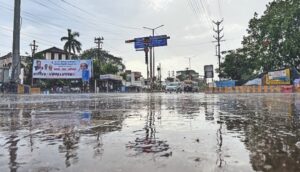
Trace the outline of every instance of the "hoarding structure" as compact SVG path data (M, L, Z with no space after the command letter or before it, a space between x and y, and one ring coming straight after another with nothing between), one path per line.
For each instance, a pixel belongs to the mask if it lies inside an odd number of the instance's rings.
M33 70L32 74L33 78L38 79L81 79L84 81L88 81L92 76L92 60L34 60L33 65Z

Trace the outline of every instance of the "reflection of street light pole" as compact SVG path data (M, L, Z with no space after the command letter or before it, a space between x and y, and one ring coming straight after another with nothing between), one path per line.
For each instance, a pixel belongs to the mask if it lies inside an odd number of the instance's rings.
M154 47L150 47L150 51L152 51L153 57L153 66L151 66L151 70L153 71L153 77L155 77L155 54ZM147 29L152 31L152 37L156 36L155 35L155 30L164 26L165 25L161 25L159 26L154 28L144 27L142 28Z

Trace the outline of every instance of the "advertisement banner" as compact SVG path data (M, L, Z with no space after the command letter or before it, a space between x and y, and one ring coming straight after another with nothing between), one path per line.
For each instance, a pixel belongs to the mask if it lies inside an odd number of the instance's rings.
M269 85L287 85L291 84L291 80L290 69L284 69L286 70L275 71L273 72L269 72L266 77L266 84Z
M34 60L33 67L33 78L42 79L81 79L85 81L88 81L92 76L92 61L90 60Z

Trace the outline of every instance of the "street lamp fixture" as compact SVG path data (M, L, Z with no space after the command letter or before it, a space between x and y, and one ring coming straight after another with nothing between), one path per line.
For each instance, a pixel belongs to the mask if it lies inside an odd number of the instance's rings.
M165 25L160 25L160 26L153 28L148 27L144 27L142 28L150 30L154 32L155 30L164 26ZM153 35L154 37L154 34Z

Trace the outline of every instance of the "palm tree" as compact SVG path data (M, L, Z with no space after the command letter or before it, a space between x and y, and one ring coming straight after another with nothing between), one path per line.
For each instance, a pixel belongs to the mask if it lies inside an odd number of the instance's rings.
M79 37L80 36L79 32L73 32L72 34L71 29L68 29L68 35L67 37L65 36L61 38L61 41L66 41L64 46L64 50L68 52L69 53L69 57L70 57L72 52L74 53L72 54L76 54L76 52L80 53L82 44L77 40L76 41L76 37Z

